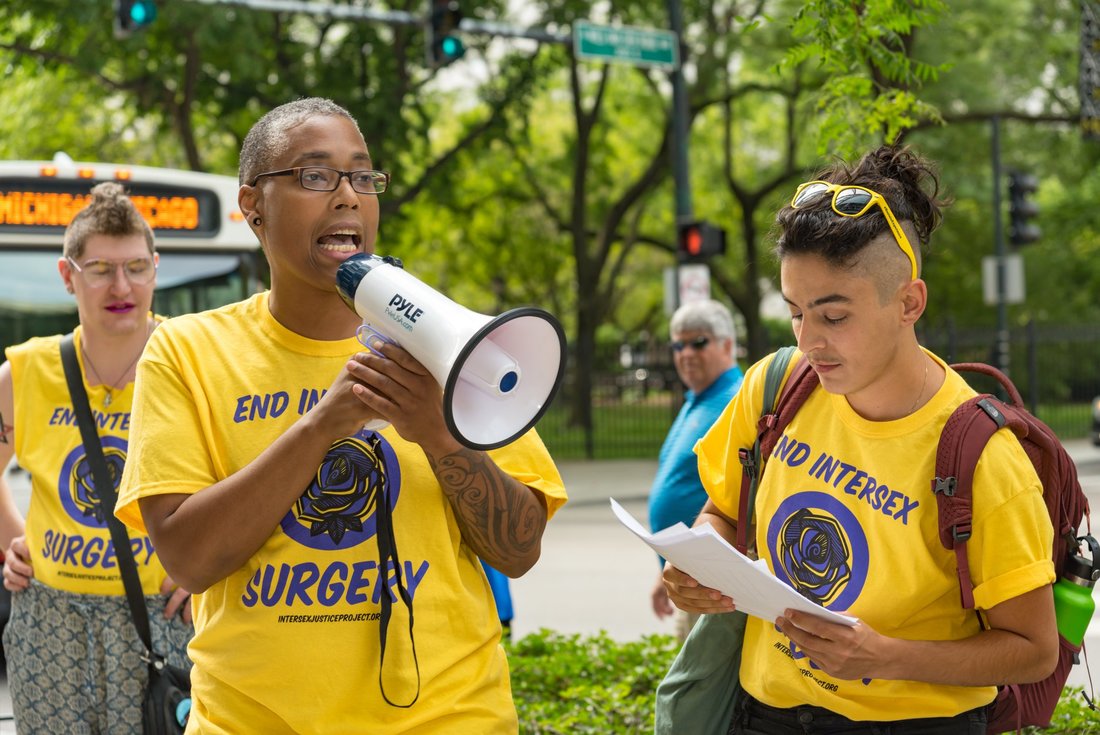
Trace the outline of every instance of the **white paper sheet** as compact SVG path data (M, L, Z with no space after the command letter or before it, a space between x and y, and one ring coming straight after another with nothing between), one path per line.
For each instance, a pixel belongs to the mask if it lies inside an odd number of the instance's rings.
M680 523L654 534L650 533L612 497L611 508L619 521L660 555L704 585L718 590L732 599L736 608L750 615L772 622L788 609L806 612L835 623L853 625L857 622L856 618L836 613L806 598L772 574L764 560L751 560L722 538L710 524L703 524L692 528Z

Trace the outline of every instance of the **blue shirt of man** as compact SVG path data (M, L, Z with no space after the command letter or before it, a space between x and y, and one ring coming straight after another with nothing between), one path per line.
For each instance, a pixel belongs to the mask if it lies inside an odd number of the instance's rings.
M657 531L681 522L690 527L705 503L707 495L699 479L696 456L693 451L695 443L715 421L740 387L743 379L743 372L735 365L723 373L699 394L689 390L685 395L685 400L660 450L658 468L649 499L649 513L650 529Z

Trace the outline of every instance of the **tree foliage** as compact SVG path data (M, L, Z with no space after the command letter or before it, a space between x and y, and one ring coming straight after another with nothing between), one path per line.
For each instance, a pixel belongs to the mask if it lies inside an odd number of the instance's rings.
M441 74L426 67L422 26L353 21L182 0L161 4L161 16L150 29L122 40L112 38L109 1L11 0L0 7L0 61L10 113L0 123L0 156L44 159L61 149L78 159L119 160L233 173L240 140L256 118L276 104L304 95L327 96L348 107L361 122L377 164L394 172L394 188L386 195L379 248L404 258L412 271L475 309L494 313L522 303L543 304L566 322L576 359L577 418L583 425L596 343L665 334L662 271L674 265L675 195L671 172L670 80L665 72L576 61L567 46L467 36L468 56ZM955 201L927 253L925 273L932 286L926 323L991 323L995 312L981 301L980 259L992 251L993 197L989 121L994 114L1002 121L1001 160L1039 175L1042 241L1025 249L1029 300L1011 311L1013 322L1097 318L1097 226L1091 205L1100 191L1097 145L1077 134L1078 5L1068 0L975 0L948 8L942 0L871 0L855 4L816 0L682 0L693 212L728 229L729 253L710 263L715 292L741 313L749 358L759 357L772 343L759 306L775 282L775 264L768 255L772 219L797 184L834 155L849 156L899 136L942 163L944 188ZM524 13L515 23L562 32L579 17L606 24L667 28L668 4L654 0L637 3L532 0L519 6L486 0L464 8L469 16L506 23L515 6ZM371 9L423 13L423 0L392 0Z

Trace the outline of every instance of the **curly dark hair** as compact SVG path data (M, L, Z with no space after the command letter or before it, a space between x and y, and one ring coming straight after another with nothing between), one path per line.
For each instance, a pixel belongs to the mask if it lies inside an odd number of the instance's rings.
M866 154L854 165L840 161L818 172L812 179L841 184L861 186L881 194L910 238L915 234L914 253L920 264L920 253L929 243L931 235L943 219L941 210L949 201L939 198L940 186L934 164L915 153L907 146L885 145ZM861 217L838 216L832 209L830 196L822 196L796 209L787 204L777 214L775 223L776 239L775 253L781 259L788 255L813 253L835 266L851 268L864 248L879 235L889 231L889 224L877 205Z

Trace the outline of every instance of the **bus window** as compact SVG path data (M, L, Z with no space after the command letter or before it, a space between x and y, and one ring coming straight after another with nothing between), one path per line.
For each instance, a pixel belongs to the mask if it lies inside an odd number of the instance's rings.
M0 162L0 349L36 336L69 332L77 323L76 304L64 288L57 269L64 230L74 214L85 205L91 188L100 181L117 180L122 184L154 230L160 261L153 307L156 313L171 316L213 308L242 299L265 286L267 268L257 240L241 216L237 203L238 182L234 177L168 169L100 163L73 162L61 153L52 162L18 161Z

